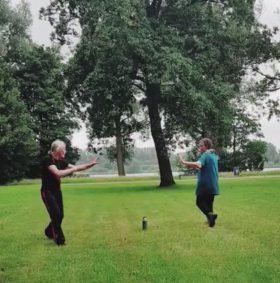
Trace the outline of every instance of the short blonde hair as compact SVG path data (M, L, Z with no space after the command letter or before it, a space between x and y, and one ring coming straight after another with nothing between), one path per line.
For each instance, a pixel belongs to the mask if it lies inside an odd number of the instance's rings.
M65 142L58 139L54 141L51 145L50 153L51 152L53 152L58 151L56 150L63 147L64 149L66 146Z

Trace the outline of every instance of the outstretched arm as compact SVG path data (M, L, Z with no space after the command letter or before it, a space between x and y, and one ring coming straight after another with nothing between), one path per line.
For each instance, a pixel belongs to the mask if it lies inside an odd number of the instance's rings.
M97 159L92 160L91 162L84 164L78 165L73 166L76 167L76 171L82 171L90 168L97 164Z
M71 174L75 172L76 170L76 166L72 166L67 168L67 169L60 170L55 166L57 165L50 165L48 168L48 169L57 179L61 179L60 178Z
M86 163L87 164L75 165L69 164L67 168L66 169L60 170L54 165L50 165L48 168L52 174L59 178L66 176L78 171L82 171L90 168L97 164L96 159L95 159L90 162Z
M188 168L195 169L200 169L202 166L200 162L199 161L193 162L183 160L182 156L179 155L179 159L182 164Z

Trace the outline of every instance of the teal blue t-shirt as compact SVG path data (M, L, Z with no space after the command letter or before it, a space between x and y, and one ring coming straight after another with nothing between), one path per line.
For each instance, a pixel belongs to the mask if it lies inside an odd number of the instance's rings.
M201 164L202 166L198 173L197 178L196 196L197 195L211 194L215 195L219 194L218 179L218 157L214 152L213 150L208 150L202 154L198 160Z

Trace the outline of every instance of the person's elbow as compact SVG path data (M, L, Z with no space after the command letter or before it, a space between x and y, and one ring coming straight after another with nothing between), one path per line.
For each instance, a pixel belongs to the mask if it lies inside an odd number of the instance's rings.
M202 164L200 162L196 162L196 167L197 169L201 169L202 168Z
M49 167L48 168L50 172L55 178L59 179L61 176L60 172L57 168L56 166L52 165Z
M62 177L59 170L55 171L52 171L53 176L57 179L60 179Z

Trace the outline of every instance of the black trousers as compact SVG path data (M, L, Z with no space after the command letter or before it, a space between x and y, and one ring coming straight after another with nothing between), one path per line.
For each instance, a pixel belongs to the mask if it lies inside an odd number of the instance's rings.
M202 213L206 215L207 218L210 212L213 213L213 206L215 195L211 194L207 194L205 195L197 195L196 202L197 207L202 211Z
M51 220L49 224L46 228L45 231L46 236L53 239L58 244L64 244L65 240L65 239L61 226L64 215L63 204L62 194L61 190L55 191L57 192L53 192L46 190L42 190L41 193L42 199L46 207L49 214Z

